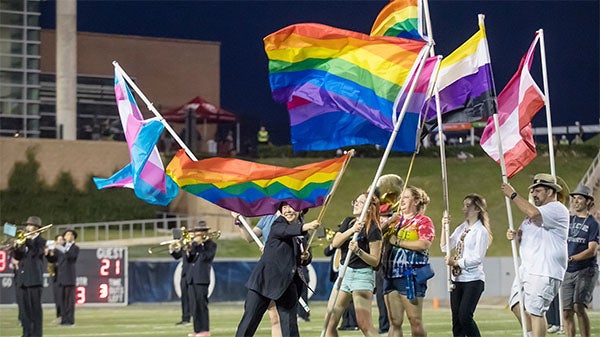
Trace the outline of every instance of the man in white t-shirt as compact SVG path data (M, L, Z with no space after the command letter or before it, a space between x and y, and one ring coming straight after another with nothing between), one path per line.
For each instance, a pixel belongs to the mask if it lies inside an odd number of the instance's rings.
M526 314L526 326L529 335L535 337L545 336L547 327L545 314L550 304L560 288L567 266L567 241L569 221L569 213L567 208L557 200L557 193L563 190L557 183L555 177L549 174L540 173L534 176L533 183L529 188L534 205L529 202L527 198L518 195L513 187L509 183L502 184L502 189L505 196L510 198L519 209L526 215L518 231L508 229L507 236L508 240L517 239L520 249L521 264L519 270L520 282L516 278L511 291L510 303L511 309L520 321L520 313L518 293L519 287L522 289Z

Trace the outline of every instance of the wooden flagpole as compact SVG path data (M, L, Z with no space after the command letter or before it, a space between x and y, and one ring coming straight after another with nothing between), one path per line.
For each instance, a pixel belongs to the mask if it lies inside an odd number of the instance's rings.
M352 149L348 151L347 156L342 167L335 180L329 193L328 193L316 220L320 223L330 203L331 199L336 191L340 181L351 159L355 155L355 151L356 150ZM316 230L313 230L310 235L307 245L304 251L307 252L312 243L316 234Z
M115 68L115 70L119 72L130 86L138 95L143 100L147 107L159 120L163 124L167 130L180 146L193 161L199 161L192 152L172 128L166 121L162 115L155 109L153 105L138 87L127 74L122 68L117 61L113 61L112 63Z
M367 198L358 221L363 222L370 205L370 201L374 194L377 182L382 173L394 143L405 114L417 83L417 80L424 66L426 59L426 55L431 47L429 42L421 51L418 57L419 65L416 70L416 74L415 79L412 83L405 101L399 116L394 125L394 129L391 135L368 193ZM333 301L331 305L328 303L324 326L320 336L324 337L333 312L333 306L337 300L342 281L344 277L348 263L352 254L351 250L348 250L344 264L340 266L338 277L332 290ZM402 89L396 99L393 112L395 113L399 101L403 91ZM356 240L359 233L354 233L352 240ZM415 72L410 71L408 79Z

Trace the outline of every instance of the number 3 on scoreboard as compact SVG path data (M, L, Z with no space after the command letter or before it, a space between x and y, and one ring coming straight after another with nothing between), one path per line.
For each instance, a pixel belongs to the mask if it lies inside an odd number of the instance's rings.
M83 286L78 286L76 289L76 304L81 304L86 303L86 288Z
M108 293L109 293L108 289L108 285L104 283L99 285L99 296L98 294L99 299L104 299L108 297Z

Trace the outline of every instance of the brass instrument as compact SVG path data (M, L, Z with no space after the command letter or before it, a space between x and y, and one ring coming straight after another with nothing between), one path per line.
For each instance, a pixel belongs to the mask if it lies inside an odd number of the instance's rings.
M318 242L317 246L322 246L327 243L328 244L332 243L334 237L336 233L336 231L335 230L324 227L323 228L325 235L323 236L318 237L319 244Z
M170 250L177 251L181 249L188 250L191 243L195 237L200 237L202 242L203 242L209 239L215 240L219 238L221 234L221 231L206 232L190 231L186 231L184 226L179 230L174 229L173 232L174 239L169 240L165 241L159 243L159 245L148 248L148 253L153 254L159 252Z
M24 243L25 245L26 240L36 234L42 233L49 229L53 226L53 224L49 224L49 225L42 227L30 232L26 232L22 230L17 230L16 234L11 244L15 247L21 247Z

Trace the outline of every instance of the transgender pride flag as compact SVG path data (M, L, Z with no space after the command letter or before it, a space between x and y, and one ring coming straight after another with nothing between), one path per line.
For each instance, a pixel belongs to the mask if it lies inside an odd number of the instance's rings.
M165 206L178 194L178 187L172 179L165 175L164 167L158 151L155 146L164 128L162 123L154 119L144 120L142 115L122 75L115 68L115 95L120 117L122 123L130 153L131 162L108 179L94 177L93 179L98 189L117 187L124 187L133 189L137 197L149 203Z

